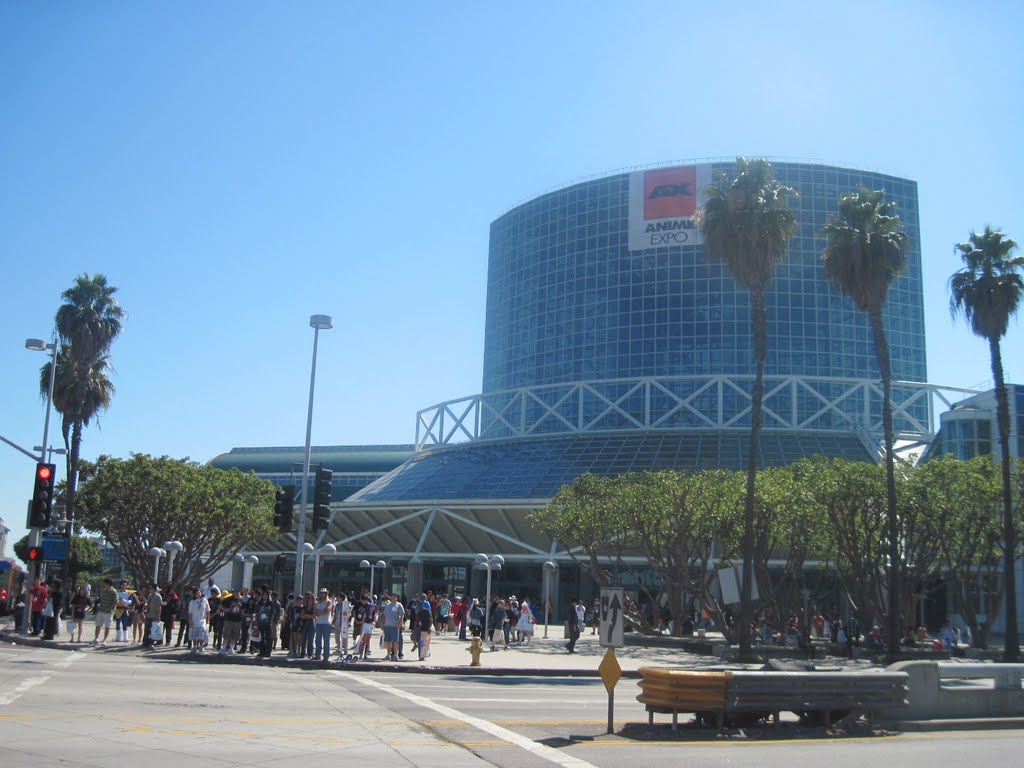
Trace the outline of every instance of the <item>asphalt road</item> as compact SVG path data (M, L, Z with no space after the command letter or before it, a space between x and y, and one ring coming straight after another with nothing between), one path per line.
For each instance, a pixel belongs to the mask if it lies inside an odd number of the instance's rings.
M471 766L610 768L632 766L754 766L768 768L823 764L833 768L862 768L866 765L930 766L934 765L1009 766L1019 765L1020 730L886 734L862 729L850 735L831 735L819 730L788 728L778 736L770 729L720 734L684 726L674 735L667 722L649 730L645 711L635 700L635 681L622 680L617 689L614 735L606 735L607 696L600 680L575 678L459 676L260 667L150 658L128 649L73 652L7 645L0 647L0 765L120 766L128 759L152 768L182 765L308 767L311 761L329 756L338 764L460 768Z

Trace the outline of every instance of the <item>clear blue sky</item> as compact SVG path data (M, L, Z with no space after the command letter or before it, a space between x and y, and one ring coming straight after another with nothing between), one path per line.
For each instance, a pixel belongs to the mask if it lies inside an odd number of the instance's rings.
M41 440L43 416L37 377L44 355L23 349L25 338L49 336L61 293L81 272L105 272L129 315L113 351L117 391L112 408L85 435L83 456L145 452L206 461L231 447L303 444L314 312L334 315L336 328L321 335L313 444L412 443L417 409L480 389L488 228L494 218L520 201L574 179L639 164L740 154L825 161L894 173L919 181L930 381L948 385L985 385L990 377L986 345L949 319L945 282L959 264L952 245L990 222L1024 242L1022 6L1017 2L706 3L663 2L375 3L312 2L7 2L0 5L0 243L4 281L0 329L0 434L30 448ZM0 443L0 513L16 539L23 535L31 460ZM1007 379L1024 382L1024 337L1018 321L1004 342Z

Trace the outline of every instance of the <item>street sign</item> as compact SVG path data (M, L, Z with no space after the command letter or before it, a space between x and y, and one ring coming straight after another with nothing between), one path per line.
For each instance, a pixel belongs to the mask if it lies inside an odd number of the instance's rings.
M47 536L43 538L42 545L45 552L46 559L50 561L63 561L68 559L68 539L63 536Z
M605 647L624 647L624 622L625 592L624 588L601 588L600 607L601 611L600 622L600 646Z
M621 666L618 664L613 647L608 649L598 669L600 675L608 693L612 693L622 674Z
M608 716L607 733L612 734L614 730L614 688L621 676L622 670L616 659L614 647L608 647L599 668L599 672L608 694Z

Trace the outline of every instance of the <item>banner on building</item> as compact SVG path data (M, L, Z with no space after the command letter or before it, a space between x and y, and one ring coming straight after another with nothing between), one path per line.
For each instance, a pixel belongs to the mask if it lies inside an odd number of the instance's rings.
M628 250L637 250L684 245L700 245L703 240L696 226L695 215L706 199L703 190L712 180L712 166L707 164L652 169L631 173L629 183Z

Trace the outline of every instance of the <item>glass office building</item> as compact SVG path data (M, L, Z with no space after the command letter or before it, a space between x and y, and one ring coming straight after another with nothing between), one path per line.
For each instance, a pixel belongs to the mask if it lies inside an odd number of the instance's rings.
M754 367L748 292L736 287L726 267L707 262L695 231L681 244L654 236L655 246L634 250L629 236L630 188L637 174L624 173L585 182L538 197L507 212L491 225L482 392L570 381L697 374L748 374ZM800 227L768 290L769 344L766 374L878 378L868 321L827 282L821 263L822 240L816 234L837 209L838 196L862 188L885 190L887 199L895 202L909 238L908 268L894 285L885 310L895 379L920 382L927 380L916 182L887 175L830 166L775 162L776 179L798 191L791 203ZM733 173L733 163L713 164L709 170Z
M523 580L504 584L506 590L536 589L543 561L558 563L553 590L565 597L580 587L571 556L532 529L526 514L544 505L559 488L587 472L604 475L656 469L745 468L748 448L754 361L748 292L736 287L725 266L707 263L695 217L716 171L733 174L733 162L662 166L605 176L567 186L523 203L495 219L490 228L482 392L426 408L417 415L416 455L340 502L324 540L337 544L339 559L383 558L396 570L387 576L413 590L422 587L477 593L474 554L501 552ZM893 361L896 434L899 440L926 440L932 407L921 393L927 385L916 182L878 173L816 164L775 162L776 179L798 191L791 204L800 226L768 290L769 335L760 465L777 467L814 454L858 460L879 459L881 394L868 321L828 282L819 257L824 243L816 236L845 193L880 188L896 203L908 237L908 267L892 286L884 317ZM450 568L460 567L464 583L454 583Z

